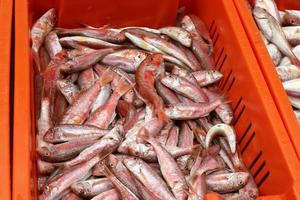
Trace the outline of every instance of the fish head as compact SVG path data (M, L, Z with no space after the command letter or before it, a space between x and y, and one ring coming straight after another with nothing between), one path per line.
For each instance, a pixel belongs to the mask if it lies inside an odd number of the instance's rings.
M52 155L54 153L52 152L50 147L42 146L43 147L39 147L37 150L38 154L43 158L43 157L47 157L46 158Z
M182 28L183 28L188 31L192 31L196 29L195 25L192 20L190 16L186 15L182 18L182 19L180 23L181 23Z
M256 19L268 19L270 15L271 14L268 14L266 10L260 7L255 7L253 10L253 14Z
M110 154L106 159L106 163L109 167L113 169L114 167L115 169L119 161L117 157L118 156L116 156L112 154Z
M234 178L238 183L238 185L245 185L243 184L247 183L248 180L250 176L249 173L245 172L238 172L234 173Z
M214 80L220 80L223 76L224 75L220 72L216 70L213 70L212 72L212 76Z
M71 186L72 191L73 191L77 194L81 196L85 196L92 190L92 186L93 185L89 184L90 183L86 181L83 181L75 183Z
M62 136L63 136L63 131L61 131L60 127L52 127L54 128L50 128L46 133L44 137L44 140L47 142L54 142Z

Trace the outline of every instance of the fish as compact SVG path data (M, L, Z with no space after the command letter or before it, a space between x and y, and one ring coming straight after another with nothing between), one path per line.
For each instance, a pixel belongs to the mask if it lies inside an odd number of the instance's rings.
M156 113L159 119L166 123L170 120L168 118L165 114L163 108L163 102L162 98L158 95L156 89L154 88L154 84L156 77L160 76L163 72L164 71L163 66L162 58L161 54L151 54L153 55L148 55L144 61L140 64L135 74L136 86L139 93L146 101L146 103L147 103L154 106L155 113Z
M217 82L223 78L223 74L220 72L216 70L200 70L202 71L198 71L192 72L192 74L195 78L200 86L202 87L207 86L213 84Z
M207 89L205 88L203 88L203 91L207 96L209 100L209 102L213 102L219 100L219 99L223 102L217 107L216 107L215 111L217 115L222 121L224 123L229 124L232 122L233 118L233 112L230 105L229 106L228 102L224 101L222 96L218 93Z
M219 99L215 100L215 101L207 103L180 103L172 105L170 105L164 109L166 114L170 119L177 120L197 119L203 117L207 116L211 111L215 110L218 106L222 104L222 101Z
M161 177L146 163L140 159L135 157L131 157L129 158L125 158L123 161L125 165L128 169L133 175L148 191L152 193L152 197L156 199L160 199L177 200L169 189L167 185Z
M179 129L178 127L174 125L171 129L168 136L166 143L166 146L177 146L178 142L179 134Z
M188 122L181 122L180 125L180 129L178 141L178 147L186 148L191 147L193 147L193 144L194 136L193 132L189 127L187 123ZM190 155L186 155L177 159L177 163L181 170L183 170L185 169L190 158Z
M103 129L107 129L115 112L115 110L117 106L119 100L131 87L124 79L120 79L117 87L106 103L96 109L93 113L87 120L85 123L87 125L92 125Z
M82 139L80 140L75 140L59 144L48 146L44 146L40 147L36 150L40 157L42 159L49 162L60 162L69 160L77 156L81 151L95 143L96 141L92 139Z
M101 61L103 64L115 66L125 71L126 72L135 72L136 70L143 60L147 57L148 54L149 53L144 51L136 49L124 49L109 54L103 57Z
M39 72L41 71L40 66L39 54L39 50L43 43L46 36L54 27L56 23L56 16L55 9L53 8L51 8L40 17L34 24L31 29L31 37L32 45L31 50L32 48L32 54L35 61L35 63L37 67L37 72Z
M300 24L300 11L298 10L285 10L282 18L282 23L286 26L299 26Z
M213 48L212 41L209 36L209 34L205 27L204 23L196 16L194 15L186 15L181 19L180 23L181 27L188 31L191 35L192 37L192 50L200 62L201 66L205 69L210 69L214 67L214 62L211 56L213 52Z
M81 197L86 198L91 198L98 195L103 192L110 190L114 188L114 186L110 180L106 178L94 178L96 179L91 179L77 182L71 185L71 190L76 194Z
M63 28L55 28L54 31L60 36L83 36L90 37L109 42L116 43L120 43L124 42L126 38L125 37L124 33L111 28L75 28L71 29Z
M164 27L159 29L160 33L164 34L177 41L181 44L186 47L190 47L192 43L192 39L190 33L184 29L180 27L170 26L168 27Z
M62 200L81 200L83 199L77 196L77 195L72 192L70 192L70 193L63 197Z
M48 175L52 173L54 170L55 172L56 166L52 163L51 163L44 161L40 159L37 159L37 164L38 174L41 175Z
M61 79L57 80L57 87L58 89L65 98L69 104L72 104L76 98L80 91L77 85L76 85L70 81L69 81L66 79Z
M96 98L96 99L92 106L91 113L94 113L96 110L107 102L111 94L111 86L110 84L106 84L102 86L100 91L97 97Z
M214 125L212 128L211 127L207 133L205 140L205 146L207 149L210 145L212 141L216 136L220 135L226 138L230 147L231 152L233 155L236 151L236 138L234 130L230 125L226 124L216 124L218 125Z
M160 169L164 178L171 189L176 199L181 200L185 200L187 197L188 186L187 185L184 176L173 157L169 154L167 150L155 139L144 129L141 129L138 136L150 143L154 149L156 153L160 167Z
M265 10L261 8L257 7L255 7L253 11L253 14L257 24L260 29L266 38L271 42L278 47L278 48L282 53L290 58L295 65L299 65L299 63L300 63L298 59L292 51L291 47L288 42L285 35L283 30L280 25L272 15L271 15Z
M171 89L177 93L186 97L187 97L197 103L204 103L208 102L208 99L204 92L203 93L202 89L196 86L185 78L178 76L170 74L169 75L162 77L160 80L165 86Z
M103 192L96 196L91 199L92 200L121 200L121 197L119 193L116 189L113 189Z
M295 79L283 82L283 86L289 96L298 97L299 99L300 95L300 78L296 78L298 79Z
M277 66L281 60L282 56L279 50L274 44L271 43L266 46L270 56L271 56L272 60L274 65Z
M86 139L97 139L107 134L110 131L106 130L100 129L96 127L87 125L66 124L62 124L51 128L48 130L43 138L46 142L53 143L58 143L67 142L75 140Z
M130 172L125 166L123 163L123 159L129 157L129 156L118 155L110 154L105 160L104 162L120 181L138 197L140 198L140 193L137 188L136 184L136 180L133 177ZM94 175L98 175L103 174L102 170L103 164L99 163L94 167L93 173Z
M77 82L79 86L82 91L86 90L94 84L95 80L94 72L92 68L87 68L89 69L86 69L80 72L79 76L77 80Z
M62 51L62 47L60 43L59 39L57 35L53 30L52 32L48 33L46 37L45 38L45 44L44 44L50 57L51 58L52 58L58 53Z
M38 128L37 135L37 146L39 147L43 146L47 146L47 144L43 139L48 130L53 126L50 116L50 103L48 98L43 98L41 101L41 105L40 116L37 123L37 130Z
M62 192L69 187L74 183L81 180L82 179L87 176L87 175L90 171L92 167L100 161L100 158L97 156L77 166L72 169L67 170L60 176L46 185L42 195L39 198L42 200L52 200L57 199Z
M254 7L254 8L258 7L262 9L265 9L267 13L268 12L272 17L274 17L279 24L281 24L281 20L277 6L274 0L255 0Z
M300 44L300 26L285 26L287 27L282 27L283 32L287 40L291 45L296 46Z
M67 46L71 44L71 45L75 43L80 45L85 46L89 48L95 49L99 49L113 47L122 47L122 45L111 43L104 40L98 39L92 37L80 36L71 36L69 37L63 37L59 39L59 42L63 45L67 45Z
M282 81L287 81L299 78L300 76L300 68L296 66L291 64L292 65L289 65L279 66L275 68L279 77L281 80Z
M79 164L80 163L85 162L97 155L98 157L102 159L109 154L116 150L121 143L123 139L124 131L122 127L120 126L115 126L114 128L110 130L107 134L100 139L98 140L92 145L80 152L78 156L71 160L64 163L64 166L68 168Z
M138 119L138 114L136 109L133 105L121 100L118 102L117 109L118 113L120 113L124 118L125 116L125 121L123 127L124 125L124 131L126 132L132 128L137 121Z
M72 104L68 107L61 120L60 119L60 124L82 124L88 116L92 106L96 98L100 91L102 86L111 81L113 77L112 76L109 70L107 70L105 74L104 74L95 82L93 86L92 86L87 90L79 94Z
M115 50L111 48L105 48L107 49L102 49L93 51L89 53L76 57L73 59L65 63L61 66L60 65L60 70L65 73L72 73L84 70L85 69L89 68L93 65L95 64L102 59L105 55L113 52Z
M139 200L139 198L129 189L112 173L108 167L104 165L103 168L103 172L106 177L113 183L115 187L119 192L122 199L131 200Z
M211 174L207 176L206 181L207 186L210 190L221 193L226 193L235 191L245 186L249 178L249 173L243 172L231 172L233 173L215 174Z
M206 181L206 175L204 174L197 173L196 175L191 182L190 187L189 193L188 200L203 200L207 192Z

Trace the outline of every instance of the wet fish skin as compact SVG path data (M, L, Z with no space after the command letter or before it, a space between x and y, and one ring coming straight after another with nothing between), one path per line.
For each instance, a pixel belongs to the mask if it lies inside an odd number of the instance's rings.
M256 7L260 7L260 8L264 9L274 17L279 24L281 23L281 21L278 9L276 4L274 0L255 0L254 6Z
M40 157L44 160L50 162L57 162L66 161L73 158L78 155L81 151L95 143L96 141L92 139L82 139L80 140L75 140L68 142L63 143L49 146L45 146L37 148L37 151Z
M39 50L43 43L46 36L54 27L56 23L56 16L55 9L53 8L51 9L50 9L37 20L31 29L31 33L32 47L31 47L33 55L38 72L40 72L40 65L39 54Z
M111 88L110 84L104 84L106 85L102 86L100 91L92 107L91 112L92 113L93 113L100 107L106 103L109 98L111 94Z
M172 105L169 106L164 109L166 114L167 114L170 119L178 120L197 119L201 117L207 116L210 112L214 110L222 103L221 100L216 100L216 101L209 103L180 103Z
M126 132L132 128L137 121L138 119L138 114L136 109L133 105L121 100L118 102L117 109L119 113L121 111L119 110L124 110L125 112L123 116L124 117L125 117L124 127L124 131Z
M176 199L173 195L168 188L168 187L162 178L146 163L140 159L133 157L129 158L127 158L123 160L124 163L126 167L130 170L134 177L140 181L148 190L152 192L154 198L166 199L171 200L176 200Z
M140 94L149 104L154 106L155 112L161 120L163 120L165 123L168 122L168 118L165 114L163 110L163 101L159 95L157 93L154 87L154 83L157 76L160 76L163 72L163 63L161 54L151 54L153 55L148 55L144 61L140 64L136 72L135 77L137 89Z
M195 78L200 86L202 87L207 86L214 83L218 82L219 80L223 78L223 74L220 72L216 70L200 70L202 71L198 71L192 72L192 74Z
M87 68L89 69L86 69L80 72L77 82L81 90L86 90L94 84L95 80L94 72L92 68Z
M102 40L109 42L116 43L120 43L124 42L126 38L125 37L124 33L110 28L76 28L72 29L60 28L56 28L54 29L59 36L83 36L90 37Z
M163 34L164 34L177 41L183 45L187 47L190 47L192 42L192 40L189 32L184 29L180 27L171 26L169 27L164 27L159 29L159 31Z
M95 82L93 86L91 86L88 90L84 91L80 94L77 97L74 101L68 108L60 121L60 124L82 124L87 117L96 98L102 86L107 83L111 81L113 78L108 69L105 74L104 74Z
M117 106L119 100L127 91L131 89L131 86L123 79L118 80L118 85L116 89L115 89L110 97L105 104L104 104L96 110L93 113L87 120L85 123L87 125L92 125L98 127L98 128L107 129L112 120L115 113L115 110Z
M284 66L279 66L275 68L279 77L281 80L282 81L287 81L299 78L300 76L300 68L294 65L286 65Z
M287 40L291 45L296 46L300 44L300 26L285 26L287 27L282 27L283 32Z
M282 21L285 26L289 25L296 26L300 25L300 11L298 10L286 10L285 9L284 14L282 18Z
M76 98L76 97L80 92L78 86L73 83L72 82L65 79L61 80L57 80L57 87L59 91L63 94L65 98L68 102L70 104L72 104Z
M104 136L95 143L89 147L80 152L78 156L71 160L64 163L65 167L69 168L80 163L85 162L90 159L97 155L98 157L102 159L103 158L109 154L115 151L121 143L123 139L123 133L124 135L123 128L120 126L116 126L112 129Z
M173 157L169 154L167 150L155 139L144 129L141 129L138 136L150 143L154 149L156 153L160 167L163 176L167 183L170 187L176 199L181 200L185 200L187 197L187 193L188 189L184 176L181 171Z
M52 58L58 53L62 51L62 47L59 41L59 39L57 35L53 30L52 32L48 33L46 37L45 38L45 48L46 48L48 53L49 53L50 58Z
M53 200L57 198L62 192L74 183L84 178L89 172L92 167L100 161L99 157L97 156L90 160L77 166L72 169L66 171L60 176L56 179L46 185L43 193L40 198L42 200Z
M235 133L233 129L230 125L226 124L216 124L218 125L214 125L212 128L211 127L207 133L205 140L205 144L206 148L208 148L214 138L219 135L225 136L227 140L230 147L231 152L233 155L236 151L236 138Z
M271 57L274 64L275 65L277 66L281 60L282 56L279 50L274 44L271 43L266 46L269 53Z
M290 58L295 65L299 64L299 61L293 52L291 48L280 25L272 15L271 15L265 10L261 8L257 7L255 7L253 11L253 14L257 24L260 29L266 38L271 42L277 46L282 53Z
M299 99L300 95L300 78L296 78L298 79L295 79L283 82L283 86L289 96L298 97Z
M103 192L110 190L114 188L114 186L110 180L106 178L96 178L98 179L93 179L77 182L73 184L72 183L71 189L73 192L81 197L86 198L91 198Z
M92 198L91 200L121 200L121 197L119 193L116 189L113 189L106 191Z
M63 124L54 127L48 130L44 138L45 141L51 143L58 143L81 139L84 138L89 139L96 139L101 137L109 132L108 130L103 130L93 126L83 125L67 124Z
M74 58L74 59L67 62L61 66L60 65L60 70L65 73L72 73L84 70L85 69L89 68L93 65L95 64L102 59L105 55L113 52L115 50L112 48L108 48L104 49L96 50L95 51L79 56Z
M213 174L207 176L206 182L209 189L214 191L216 192L225 193L235 191L245 186L249 178L249 173L243 172L232 172L234 173L216 174L217 175Z
M207 97L202 90L202 89L196 86L185 78L175 75L169 74L169 75L162 77L160 80L165 86L171 89L177 93L184 96L189 98L195 102L197 103L208 102L208 98Z

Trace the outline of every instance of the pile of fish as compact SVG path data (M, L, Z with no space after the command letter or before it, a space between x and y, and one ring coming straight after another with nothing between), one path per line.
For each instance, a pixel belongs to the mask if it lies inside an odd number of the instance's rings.
M62 199L67 200L75 199L112 200L122 199L127 200L143 199L148 200L201 200L209 192L213 192L225 199L255 199L258 195L258 188L241 159L234 130L230 125L233 115L229 104L218 91L216 85L223 75L214 69L212 42L203 22L195 15L185 15L178 18L178 25L156 29L144 27L129 27L118 29L109 25L98 28L87 26L73 29L59 28L55 27L56 21L55 10L51 9L36 21L31 30L32 54L35 61L36 81L37 127L38 181L39 199L44 200Z
M274 0L256 0L253 11L253 15L261 32L261 35L276 68L276 70L282 82L283 86L287 93L290 102L294 109L295 114L299 124L300 124L300 11L296 10L289 10L279 11Z

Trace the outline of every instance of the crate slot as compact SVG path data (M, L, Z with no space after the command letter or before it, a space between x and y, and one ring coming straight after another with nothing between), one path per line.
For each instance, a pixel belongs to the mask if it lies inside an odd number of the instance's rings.
M217 66L220 60L220 59L222 56L224 52L224 46L221 50L221 51L219 55L215 60L215 66Z
M257 185L259 189L261 186L266 180L269 176L270 175L270 171L267 171L265 175L263 176L261 180L257 182Z
M213 46L215 46L219 38L219 33L217 33L216 37L213 41Z
M209 31L211 34L212 28L213 28L215 24L215 20L213 20L209 27Z
M263 161L263 162L253 175L254 179L255 179L260 172L265 166L266 165L266 161Z
M242 97L240 97L236 105L237 106L232 106L233 110L233 113L235 113L242 100Z
M226 94L229 93L232 87L235 82L236 78L234 76L232 80L233 81L231 81L229 86L227 90L226 89Z
M245 145L241 150L241 154L243 154L246 150L248 147L250 143L253 139L256 133L254 132L253 132L249 139L246 143Z
M250 171L253 167L255 165L262 155L262 151L261 150L258 154L249 166L250 167L248 167Z
M238 114L236 118L235 116L235 119L234 119L232 124L235 126L239 120L241 116L244 112L246 107L245 106L244 104L241 110Z
M219 86L222 91L223 91L225 86L227 83L229 79L232 74L232 68L229 73L224 80L224 77L222 80L224 81L221 81Z
M215 26L212 31L211 38L213 39L217 31L217 27Z
M227 58L227 54L225 53L224 57L220 65L215 67L217 68L216 69L220 71L221 71L222 68Z
M239 139L238 141L239 146L242 142L244 138L245 138L252 126L252 123L250 123L244 132L241 138L240 137L240 141Z

